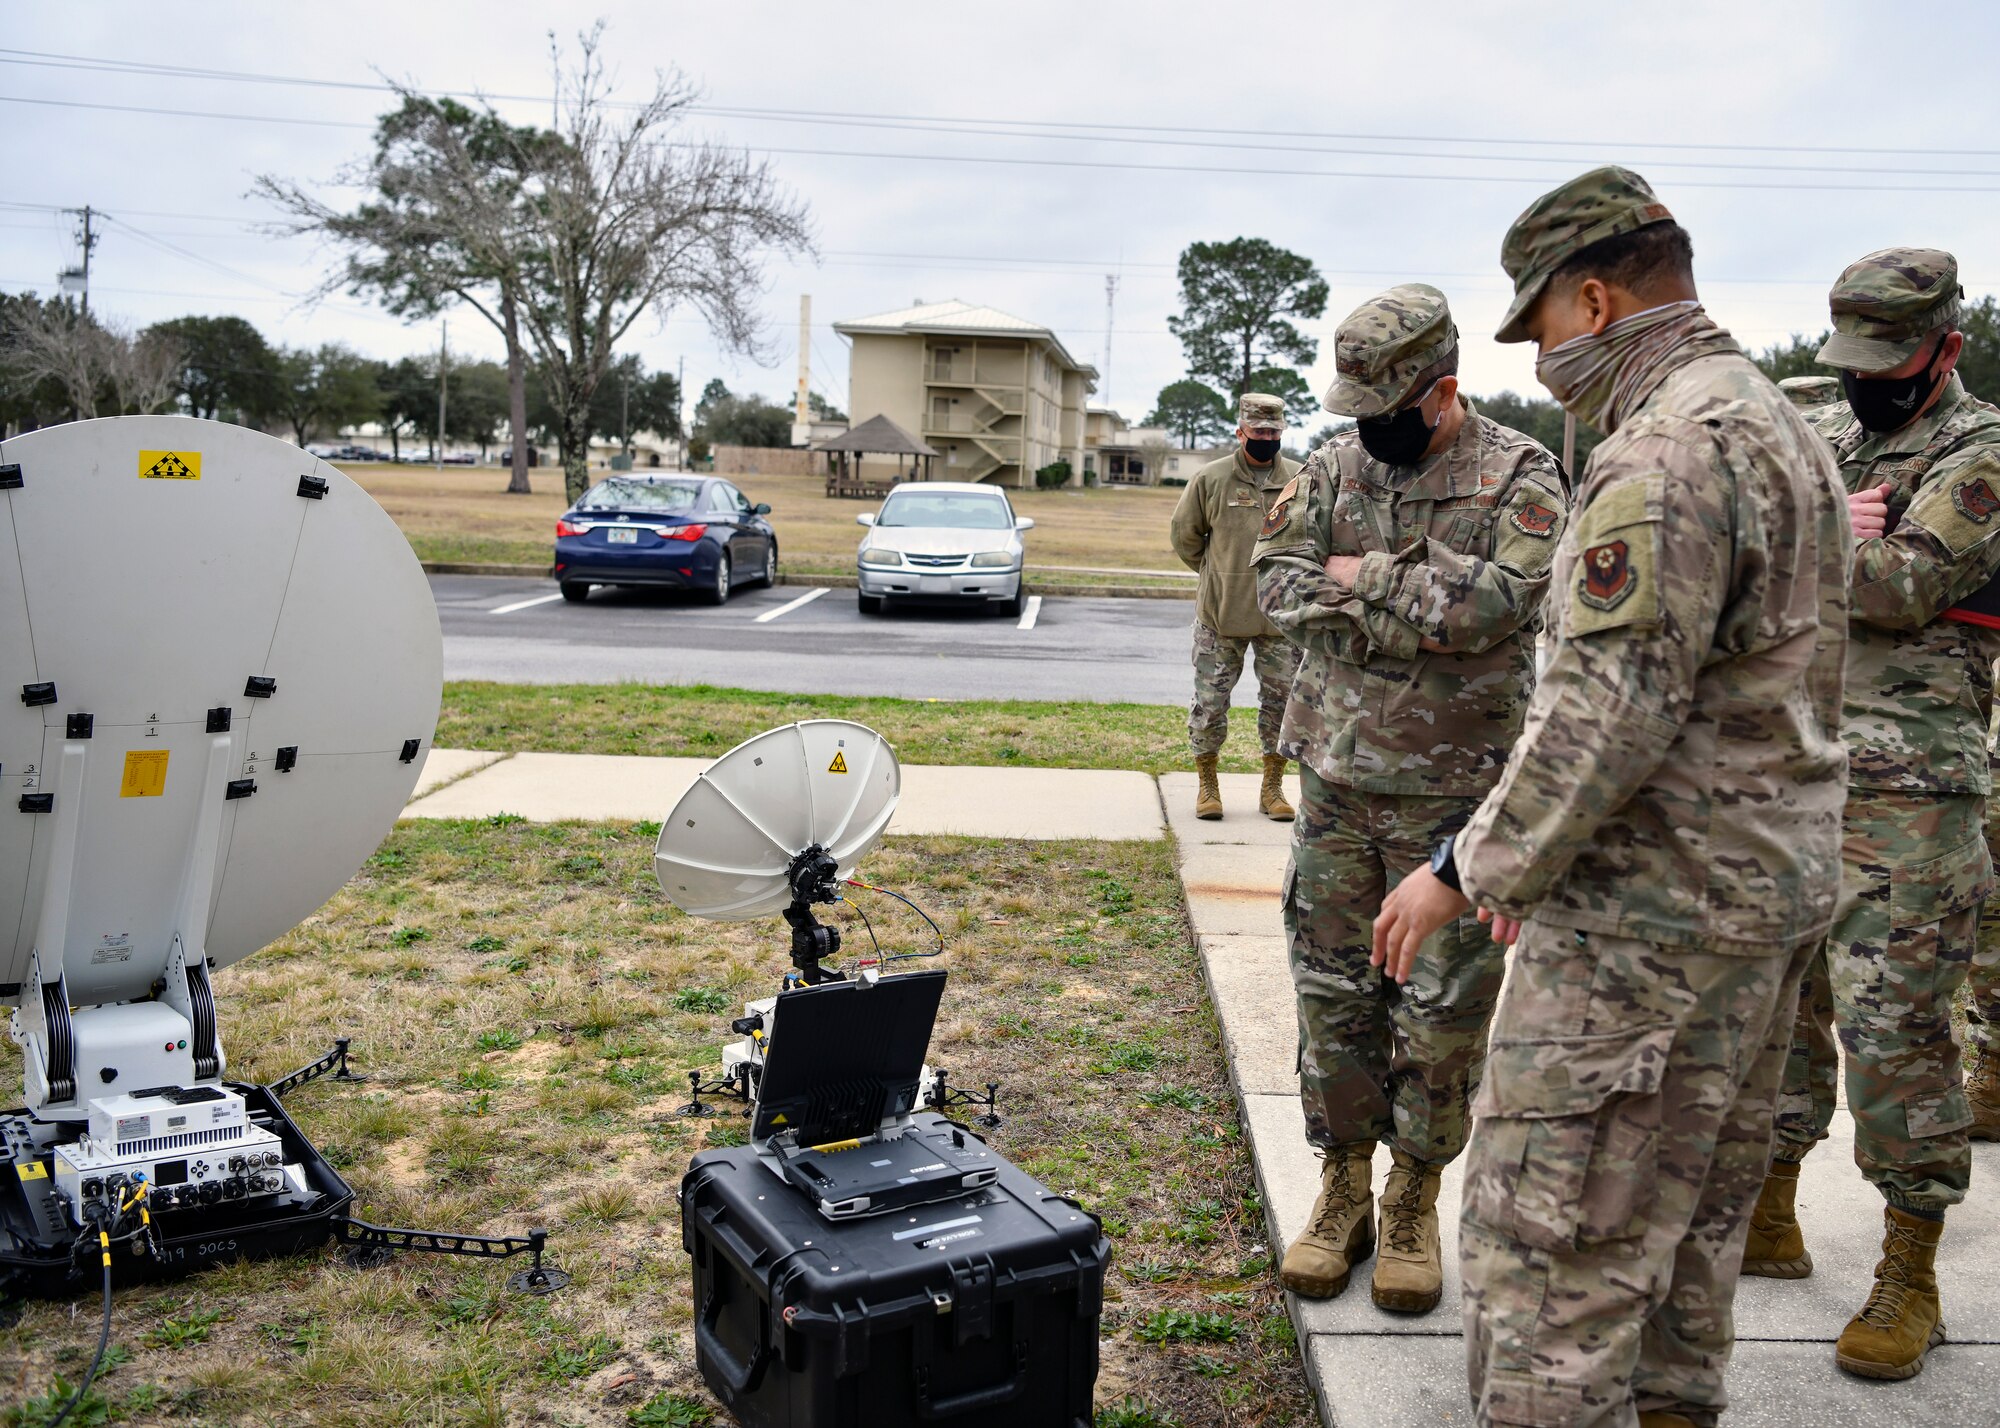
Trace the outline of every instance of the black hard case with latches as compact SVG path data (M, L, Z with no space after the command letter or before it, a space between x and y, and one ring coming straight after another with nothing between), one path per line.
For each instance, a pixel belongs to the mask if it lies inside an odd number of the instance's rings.
M898 1428L902 1425L946 1424L956 1428L1090 1428L1104 1277L1109 1249L1096 1218L1003 1160L995 1184L943 1201L860 1219L829 1221L744 1146L699 1154L682 1181L683 1244L692 1259L697 1363L706 1384L746 1428ZM919 1124L955 1126L942 1116L925 1115Z

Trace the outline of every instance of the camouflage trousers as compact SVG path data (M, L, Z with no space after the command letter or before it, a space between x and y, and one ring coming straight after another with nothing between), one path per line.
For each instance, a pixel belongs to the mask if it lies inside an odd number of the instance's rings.
M1751 1208L1766 1171L1773 1106L1786 1054L1799 978L1816 943L1734 956L1535 923L1524 928L1495 1020L1467 1163L1461 1222L1461 1260L1468 1370L1477 1424L1545 1428L1629 1428L1640 1411L1676 1411L1709 1426L1727 1402L1722 1377L1734 1342L1732 1309Z
M1835 1077L1844 1052L1847 1102L1855 1123L1857 1164L1890 1204L1905 1211L1934 1215L1964 1199L1970 1178L1969 1113L1951 1021L1951 1005L1969 970L1977 942L1980 903L1992 885L1991 864L1984 840L1982 797L1853 788L1843 816L1843 882L1834 928L1806 974L1778 1109L1774 1159L1797 1162L1827 1133L1835 1108Z
M1975 956L1968 977L1967 1026L1967 1048L2000 1062L2000 896L1989 896L1983 904ZM1986 833L1989 850L2000 866L2000 791L1988 799Z
M1329 783L1301 765L1302 797L1294 827L1283 905L1300 1027L1300 1077L1308 1139L1316 1146L1384 1140L1421 1161L1452 1160L1465 1145L1471 1092L1478 1080L1487 1026L1504 972L1504 951L1469 914L1445 926L1424 946L1408 983L1401 985L1369 965L1373 920L1389 887L1428 862L1434 844L1463 826L1480 799L1369 794Z
M1254 650L1254 666L1259 684L1258 733L1264 754L1277 754L1283 714L1303 651L1281 636L1226 637L1198 621L1192 627L1195 684L1189 712L1189 740L1192 753L1197 756L1219 753L1225 741L1232 693L1241 676L1247 653Z

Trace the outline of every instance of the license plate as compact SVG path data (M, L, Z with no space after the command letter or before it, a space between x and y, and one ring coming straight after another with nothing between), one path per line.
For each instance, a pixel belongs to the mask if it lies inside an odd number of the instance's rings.
M920 580L920 593L941 595L951 593L953 585L949 576L922 576Z
M640 532L635 528L623 528L613 527L606 530L607 542L617 544L636 544Z

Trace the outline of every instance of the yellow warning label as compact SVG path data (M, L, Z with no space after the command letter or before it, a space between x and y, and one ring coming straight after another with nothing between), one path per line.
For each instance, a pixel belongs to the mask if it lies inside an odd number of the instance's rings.
M782 1113L777 1113L772 1118L771 1123L773 1126L787 1124L787 1117Z
M202 455L198 452L179 451L141 450L138 455L138 475L141 479L200 480Z
M845 774L849 772L844 756L844 752L837 751L828 769L829 773Z
M48 1174L46 1164L38 1159L25 1163L19 1164L17 1168L19 1179L23 1181L46 1179Z
M170 751L163 749L135 750L126 752L120 792L120 798L145 797L158 797L164 793Z

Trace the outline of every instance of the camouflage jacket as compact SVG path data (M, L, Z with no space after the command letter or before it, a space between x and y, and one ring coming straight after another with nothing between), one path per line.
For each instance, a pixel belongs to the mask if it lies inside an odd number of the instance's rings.
M1299 463L1280 454L1262 471L1250 465L1240 447L1231 455L1203 466L1192 476L1175 509L1170 524L1171 539L1180 560L1199 573L1196 620L1219 634L1231 637L1271 636L1277 633L1258 608L1256 584L1249 560L1266 512L1282 486L1299 472Z
M1658 360L1619 430L1591 453L1555 569L1549 612L1556 643L1505 773L1458 840L1456 860L1467 896L1501 914L1661 943L1761 954L1820 935L1830 923L1838 889L1846 758L1839 725L1852 535L1835 462L1805 421L1720 328L1709 324Z
M1955 373L1935 407L1908 428L1873 435L1860 426L1844 401L1817 408L1808 418L1832 444L1850 493L1891 483L1889 534L1856 546L1844 724L1854 787L1989 794L1993 786L1985 738L1992 706L1992 666L2000 651L2000 631L1942 618L1942 612L1991 581L2000 564L2000 409L1967 394Z
M1478 797L1492 786L1519 731L1534 679L1534 632L1568 506L1556 460L1534 440L1477 414L1469 405L1452 445L1417 467L1392 468L1369 457L1352 431L1340 433L1314 453L1271 510L1255 553L1260 602L1273 623L1306 652L1285 713L1280 747L1332 783L1372 792ZM1351 588L1334 583L1322 569L1329 555L1360 556L1360 569Z

